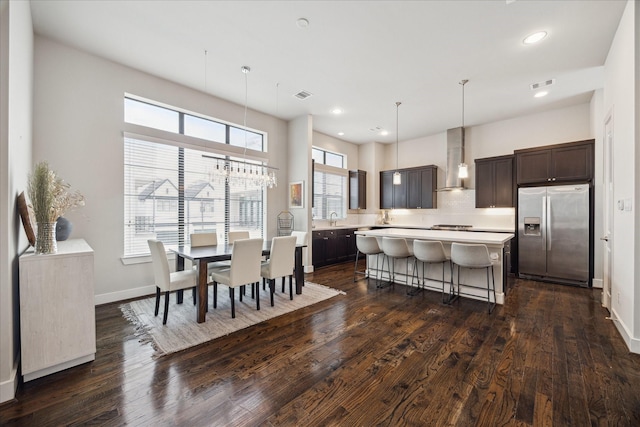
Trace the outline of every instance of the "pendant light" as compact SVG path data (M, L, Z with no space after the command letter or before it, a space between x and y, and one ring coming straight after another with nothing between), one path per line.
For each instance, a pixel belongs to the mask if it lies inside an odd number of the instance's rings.
M463 158L462 161L458 166L458 177L461 179L468 178L468 167ZM459 82L462 87L462 130L464 133L464 86L469 80L465 79Z
M393 175L393 185L401 185L401 174L399 173L398 166L398 158L399 160L398 149L399 144L398 135L398 113L399 107L401 104L401 102L396 102L396 170L394 174Z
M248 75L252 69L248 66L242 66L241 71L244 75L245 93L243 128L245 142L242 160L236 160L228 158L222 158L215 156L203 155L203 157L211 159L215 161L215 165L213 169L210 173L211 178L218 178L223 180L227 183L233 183L237 185L252 185L262 187L269 189L277 187L277 182L276 171L279 169L257 162L251 162L246 159L248 144L247 115L248 105ZM205 89L206 87L206 58L207 52L205 49Z

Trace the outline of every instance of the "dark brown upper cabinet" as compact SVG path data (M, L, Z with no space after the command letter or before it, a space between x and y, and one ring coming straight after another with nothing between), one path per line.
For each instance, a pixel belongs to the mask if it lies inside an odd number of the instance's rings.
M429 209L437 207L436 197L437 175L437 167L434 165L403 169L397 170L401 175L401 185L393 185L393 176L395 170L380 172L380 209Z
M358 170L349 171L349 209L366 209L366 171Z
M494 157L475 160L475 182L476 208L514 207L514 177L513 172L514 156L512 155Z
M587 140L575 142L515 151L517 184L530 184L563 182L588 181L593 180L594 168L594 140Z

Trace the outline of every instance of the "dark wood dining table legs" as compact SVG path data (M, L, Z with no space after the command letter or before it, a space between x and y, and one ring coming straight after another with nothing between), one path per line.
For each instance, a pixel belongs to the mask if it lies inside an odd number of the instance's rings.
M304 269L302 259L303 247L295 247L295 268L294 273L295 271L296 289L296 294L298 295L302 294L302 287L304 283Z
M205 318L207 310L208 300L208 261L200 258L198 271L199 271L198 283L196 295L197 315L197 322L201 323L205 322Z

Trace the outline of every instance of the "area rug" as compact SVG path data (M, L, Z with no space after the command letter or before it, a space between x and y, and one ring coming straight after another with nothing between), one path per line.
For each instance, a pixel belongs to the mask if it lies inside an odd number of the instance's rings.
M196 323L196 311L190 291L185 292L183 304L176 304L175 295L171 294L167 325L162 324L164 296L161 297L160 314L154 317L155 296L122 304L120 308L125 318L136 326L136 330L142 341L150 341L156 351L155 356L161 356L179 351L229 334L236 331L339 295L345 293L336 289L306 281L301 295L295 295L293 300L289 299L288 282L284 293L280 292L280 284L277 280L277 291L274 296L274 306L270 306L269 291L260 290L261 309L256 311L256 301L250 297L250 288L242 302L238 301L238 289L235 293L235 305L236 317L232 320L228 289L223 285L218 285L218 308L212 309L213 291L209 286L209 309L204 323Z

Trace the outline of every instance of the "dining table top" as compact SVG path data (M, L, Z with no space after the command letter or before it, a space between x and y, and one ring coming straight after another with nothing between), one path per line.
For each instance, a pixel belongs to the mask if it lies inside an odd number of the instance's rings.
M189 245L182 245L175 247L170 247L169 249L182 257L193 261L205 258L211 261L229 259L232 253L233 247L232 243L220 243L216 245L201 246L193 247ZM263 255L269 255L271 248L271 240L265 240L263 243L263 247L262 251ZM296 247L305 247L308 245L302 244L296 244Z

